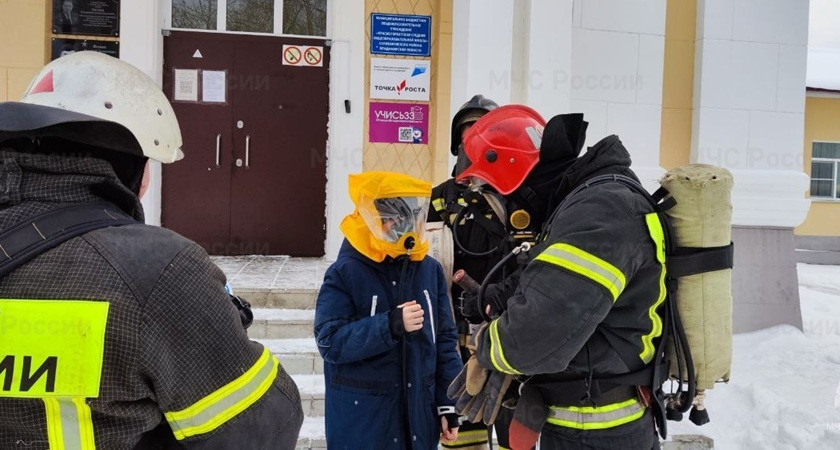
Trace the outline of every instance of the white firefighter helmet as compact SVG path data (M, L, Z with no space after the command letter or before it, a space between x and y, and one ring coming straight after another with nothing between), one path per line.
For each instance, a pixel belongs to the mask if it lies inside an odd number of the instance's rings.
M118 59L95 52L84 51L61 57L47 64L32 81L20 101L0 103L0 141L17 137L56 137L109 150L117 151L166 163L177 161L183 157L181 132L174 112L168 100L156 83L139 69Z

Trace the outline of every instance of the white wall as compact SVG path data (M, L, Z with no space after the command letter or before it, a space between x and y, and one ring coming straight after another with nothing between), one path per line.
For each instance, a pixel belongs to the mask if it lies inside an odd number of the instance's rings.
M803 222L809 206L803 192L808 188L808 178L803 172L802 145L804 134L805 79L808 29L808 2L799 0L699 0L695 72L692 162L720 165L731 170L735 176L733 221L734 225L794 227Z
M589 123L586 146L590 146L606 136L614 134L619 136L633 158L633 168L648 188L653 188L663 172L659 165L666 4L666 0L574 0L571 88L571 111L583 112Z
M331 52L330 83L330 107L328 129L327 164L326 231L326 258L335 259L343 239L339 226L343 218L354 209L348 193L348 175L362 171L363 152L364 104L364 58L366 50L365 45L365 29L364 0L334 0L332 4L332 17L330 35L333 40ZM350 100L351 114L345 112L345 100Z
M582 112L589 123L587 146L610 134L619 134L632 156L635 170L650 189L663 172L659 165L659 154L664 56L665 0L458 0L454 2L452 104L453 112L473 93L483 93L500 103L523 103L535 108L548 119L557 113Z
M161 32L164 11L169 3L161 1L125 1L121 3L120 40L120 59L133 64L147 74L161 86L162 80L163 40ZM142 201L145 214L146 223L154 225L160 225L161 206L161 164L156 162L150 162L151 175L149 187Z
M453 12L453 35L451 103L452 114L473 95L480 93L500 104L522 103L533 107L547 118L569 110L569 93L571 65L571 40L572 0L455 0Z
M573 4L572 0L526 0L517 3L517 24L522 32L514 34L514 55L520 55L519 64L514 63L512 70L514 88L512 102L527 104L539 112L548 120L554 115L568 112L570 107L570 94L572 62L572 22Z
M510 103L511 94L511 72L514 0L456 0L453 4L453 31L451 107L453 114L465 102L475 94L482 94L500 104Z

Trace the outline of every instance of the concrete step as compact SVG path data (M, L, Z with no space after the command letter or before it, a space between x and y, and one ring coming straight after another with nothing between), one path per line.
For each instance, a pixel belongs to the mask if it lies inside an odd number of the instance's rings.
M300 432L296 450L326 450L325 427L324 416L311 416L305 417Z
M324 416L325 401L325 386L324 375L292 375L300 393L303 412L308 417Z
M314 313L314 309L285 309L263 308L253 308L254 320L248 330L248 334L251 339L291 339L314 338L313 329Z
M254 339L267 347L271 352L277 356L286 371L291 375L318 375L323 374L323 360L318 352L314 338L303 338L299 339Z
M252 308L297 309L315 309L318 288L285 288L279 289L259 288L255 288L239 286L234 286L234 293L246 300L252 305Z

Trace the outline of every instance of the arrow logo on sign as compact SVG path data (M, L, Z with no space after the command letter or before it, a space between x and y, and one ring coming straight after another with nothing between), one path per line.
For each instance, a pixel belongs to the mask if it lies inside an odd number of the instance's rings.
M414 68L409 78L424 74L426 73L426 67L421 65L414 66ZM396 86L399 95L405 88L408 80L404 80Z

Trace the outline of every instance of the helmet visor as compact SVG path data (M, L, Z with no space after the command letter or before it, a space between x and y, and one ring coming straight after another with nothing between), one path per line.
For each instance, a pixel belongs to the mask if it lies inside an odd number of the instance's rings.
M429 197L420 197L410 196L372 199L362 196L359 203L359 212L373 236L378 240L389 243L397 243L406 234L413 233L417 242L423 242L426 217L428 213Z

